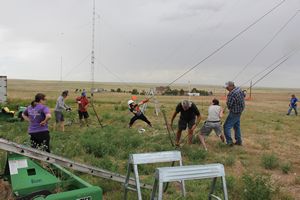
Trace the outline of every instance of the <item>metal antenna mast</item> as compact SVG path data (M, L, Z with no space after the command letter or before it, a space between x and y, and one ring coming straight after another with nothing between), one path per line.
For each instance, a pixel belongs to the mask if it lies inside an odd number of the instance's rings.
M94 77L95 65L94 67L95 59L95 0L93 0L93 10L92 27L92 42L91 59L91 77L92 87L92 91L94 88Z

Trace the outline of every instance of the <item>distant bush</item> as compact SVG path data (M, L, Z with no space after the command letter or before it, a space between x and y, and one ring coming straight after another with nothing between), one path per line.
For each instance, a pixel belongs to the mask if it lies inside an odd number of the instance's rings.
M270 179L270 177L267 177L259 175L244 175L242 178L244 186L244 188L243 199L248 200L271 200L272 198L273 188L270 186L272 185Z
M262 164L265 169L270 169L270 170L274 169L278 167L279 163L277 156L274 154L266 154L262 156L262 161L261 159Z
M290 171L292 166L290 162L286 162L288 163L283 163L280 167L282 171L284 174L288 174Z
M133 95L139 94L137 89L133 89L131 92L131 94L135 94Z

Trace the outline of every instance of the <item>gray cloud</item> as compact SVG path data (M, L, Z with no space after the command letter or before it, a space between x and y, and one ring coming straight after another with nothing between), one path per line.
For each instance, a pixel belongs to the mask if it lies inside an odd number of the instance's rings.
M140 0L112 1L96 0L97 11L96 32L96 81L118 81L115 77L103 68L100 63L104 63L110 70L127 82L170 82L209 54L279 2L271 0L262 1L256 0L233 1L217 0L154 0L150 1ZM92 1L68 0L37 1L33 0L18 1L14 0L6 1L0 0L1 4L0 11L0 73L7 75L12 78L37 79L60 79L60 61L63 56L63 80L91 80L90 66ZM190 82L202 84L222 84L233 77L259 50L300 6L299 0L291 0L285 2L282 6L225 48L178 81L184 83ZM256 73L292 49L299 46L299 31L300 15L289 24L289 25L237 80L242 83L250 76ZM265 80L261 82L261 86L269 86L300 87L297 80L299 72L299 56L295 56ZM287 79L279 74L284 74Z

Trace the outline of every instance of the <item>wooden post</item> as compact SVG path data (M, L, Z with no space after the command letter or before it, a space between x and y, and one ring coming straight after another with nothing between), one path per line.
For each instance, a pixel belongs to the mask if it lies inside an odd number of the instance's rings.
M252 98L252 81L251 79L250 86L250 101Z

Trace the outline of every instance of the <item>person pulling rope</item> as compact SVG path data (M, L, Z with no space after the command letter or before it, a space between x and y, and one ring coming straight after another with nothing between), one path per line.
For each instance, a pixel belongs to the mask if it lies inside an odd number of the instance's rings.
M143 113L140 108L139 106L140 106L148 102L149 100L150 99L146 99L138 103L136 103L132 100L129 100L128 103L128 108L134 115L131 119L129 123L129 128L131 128L135 121L139 119L145 122L151 127L152 127L152 125L151 123Z

